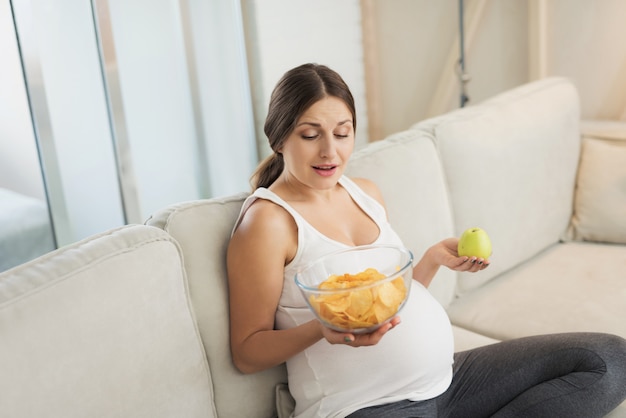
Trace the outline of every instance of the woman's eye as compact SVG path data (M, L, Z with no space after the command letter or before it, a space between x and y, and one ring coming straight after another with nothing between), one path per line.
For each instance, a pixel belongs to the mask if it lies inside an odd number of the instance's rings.
M336 134L334 135L338 138L347 138L350 136L347 134Z
M318 137L318 135L302 135L301 137L306 140L310 140L314 139Z

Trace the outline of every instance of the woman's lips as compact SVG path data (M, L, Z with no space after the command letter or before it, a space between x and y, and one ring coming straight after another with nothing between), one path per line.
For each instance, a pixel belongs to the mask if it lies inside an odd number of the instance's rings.
M313 166L313 168L318 175L325 177L329 177L335 174L337 170L337 166L336 165L332 165L328 166L329 165L325 165L323 166Z

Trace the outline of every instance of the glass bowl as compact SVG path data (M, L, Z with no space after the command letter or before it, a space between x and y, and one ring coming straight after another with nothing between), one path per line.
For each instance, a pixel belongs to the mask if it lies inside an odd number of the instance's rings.
M370 333L393 318L403 307L408 297L411 285L413 254L405 247L386 245L365 245L343 250L321 257L298 270L295 276L295 281L310 308L318 319L326 326L339 332Z

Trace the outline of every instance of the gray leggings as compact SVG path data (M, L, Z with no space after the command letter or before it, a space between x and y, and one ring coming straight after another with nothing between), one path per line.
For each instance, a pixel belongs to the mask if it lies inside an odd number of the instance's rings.
M483 417L569 417L591 418L604 416L626 399L626 340L612 335L596 333L569 333L530 337L507 341L454 354L454 375L451 385L442 395L430 400L418 402L404 401L362 409L351 414L348 418L460 417L464 418Z

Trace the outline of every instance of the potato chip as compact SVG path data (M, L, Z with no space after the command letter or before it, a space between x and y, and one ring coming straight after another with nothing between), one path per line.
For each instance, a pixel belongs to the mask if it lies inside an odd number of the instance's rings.
M407 289L401 276L391 281L383 282L379 285L336 294L310 296L310 304L322 319L332 325L344 329L355 329L368 328L381 323L395 315L406 296ZM373 268L369 268L356 274L332 275L318 286L319 289L347 289L369 285L385 278L385 275Z
M373 297L371 289L362 289L350 292L349 296L350 303L348 307L345 311L349 315L357 320L365 315L365 314L371 307L373 303Z

